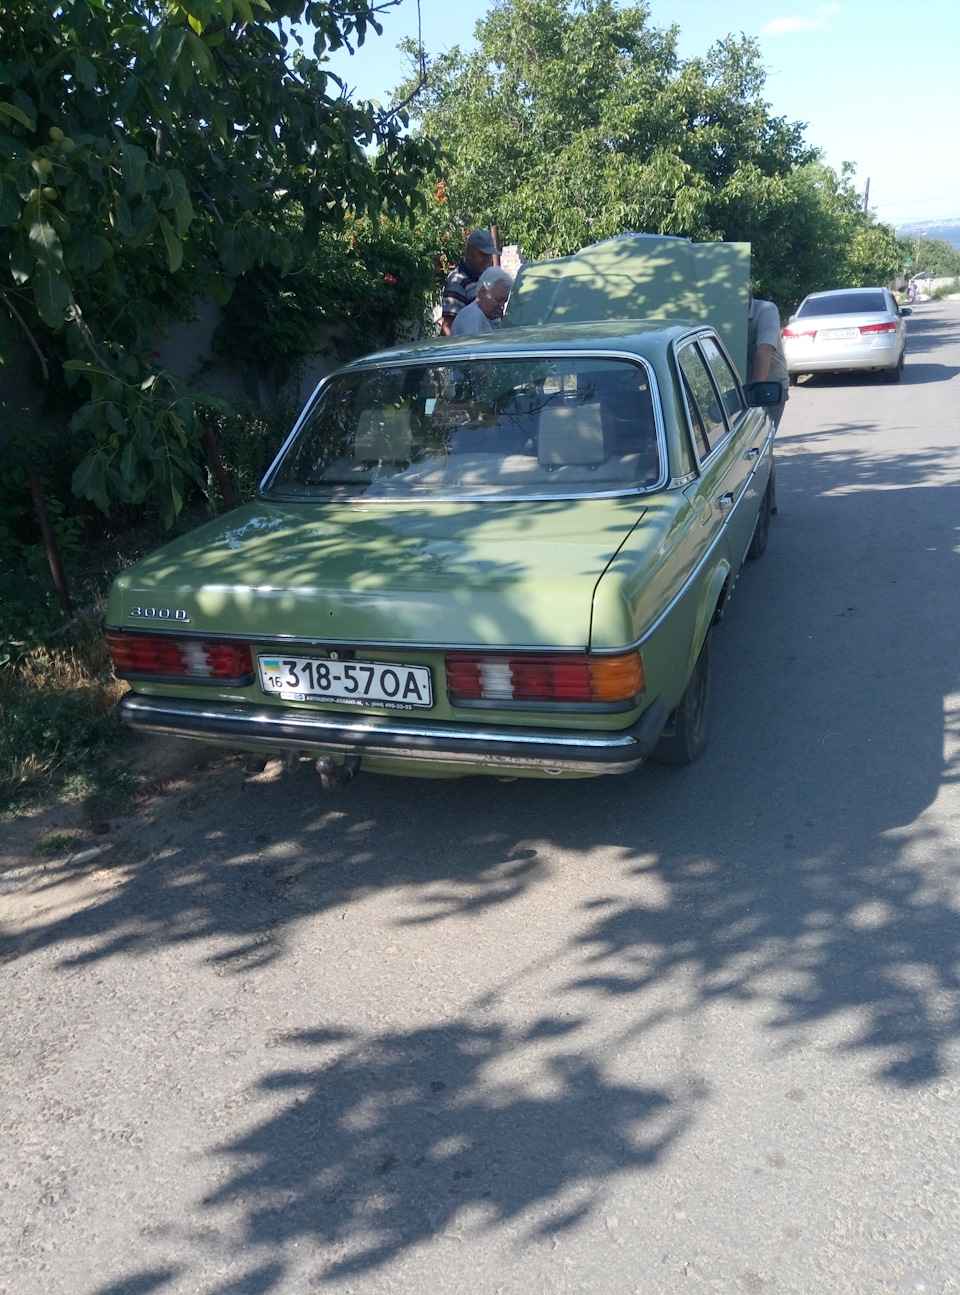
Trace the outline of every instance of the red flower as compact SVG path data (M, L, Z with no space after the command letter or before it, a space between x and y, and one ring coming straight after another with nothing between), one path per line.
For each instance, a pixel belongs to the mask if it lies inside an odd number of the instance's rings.
M446 184L445 180L441 180L438 184L435 193L435 200L439 203L445 203L449 201L446 193Z
M383 276L384 281L389 284L395 284L397 280L395 276L389 273L385 273Z

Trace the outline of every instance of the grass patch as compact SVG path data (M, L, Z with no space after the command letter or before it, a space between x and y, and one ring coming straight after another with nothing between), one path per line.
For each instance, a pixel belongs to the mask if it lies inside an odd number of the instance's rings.
M29 805L56 783L61 785L70 800L88 801L96 796L103 779L115 780L108 772L108 756L126 736L115 714L116 703L126 687L113 677L98 624L73 643L62 646L37 645L0 667L0 813L12 813ZM70 782L77 784L71 795Z
M955 279L953 282L940 285L931 291L930 295L930 299L934 301L942 300L950 296L960 293L960 279Z
M46 837L36 844L35 853L46 858L52 858L67 854L74 850L83 839L83 834L78 831L70 833L56 833Z
M55 596L42 548L22 548L16 564L6 565L0 580L0 815L17 814L53 791L84 804L97 798L102 784L115 782L113 756L127 736L115 714L116 703L126 687L113 676L103 634L100 611L109 579L124 561L115 551L109 556L86 554L86 565L71 572L71 588L81 612L68 624Z

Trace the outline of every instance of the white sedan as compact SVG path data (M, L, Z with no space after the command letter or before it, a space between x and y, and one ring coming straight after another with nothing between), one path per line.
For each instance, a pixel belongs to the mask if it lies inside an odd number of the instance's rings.
M908 309L901 310L891 292L886 287L841 289L809 294L782 331L783 348L792 384L803 374L857 370L880 371L888 382L898 382L903 368L906 342L905 316L911 313Z

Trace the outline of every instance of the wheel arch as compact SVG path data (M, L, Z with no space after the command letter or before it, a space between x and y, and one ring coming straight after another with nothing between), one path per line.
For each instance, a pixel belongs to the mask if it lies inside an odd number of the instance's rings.
M729 564L724 561L715 567L709 580L705 582L700 598L688 665L691 672L699 656L702 646L711 627L719 623L724 613L727 602L732 591L733 581Z

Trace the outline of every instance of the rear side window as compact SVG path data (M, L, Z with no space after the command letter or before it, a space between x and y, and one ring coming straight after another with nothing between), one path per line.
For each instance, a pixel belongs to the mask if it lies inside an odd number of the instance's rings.
M865 290L824 294L813 298L807 298L800 306L796 318L828 315L882 313L887 312L888 308L883 292L874 290Z
M696 347L692 343L680 349L678 357L682 373L686 381L688 399L692 394L693 402L691 409L694 427L694 433L702 458L704 453L700 446L701 438L706 440L706 454L726 435L726 426L718 396L703 359ZM700 428L696 426L699 418Z
M700 415L696 400L685 373L681 370L681 375L688 408L690 412L690 419L696 445L698 457L702 461L709 454L709 445L704 425Z
M722 404L731 425L737 421L743 409L738 383L727 361L714 341L710 337L702 338L699 344L715 383L720 393Z

